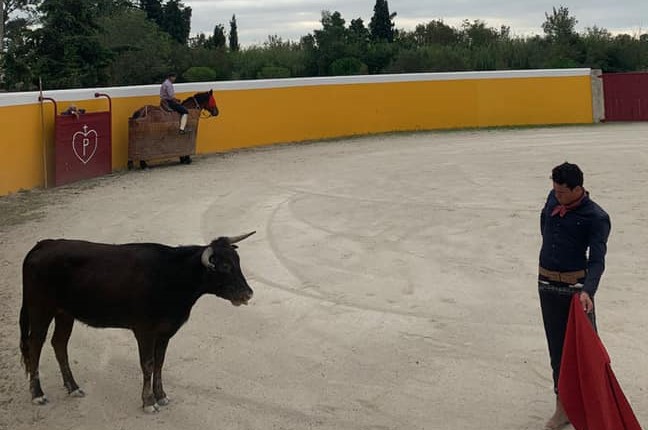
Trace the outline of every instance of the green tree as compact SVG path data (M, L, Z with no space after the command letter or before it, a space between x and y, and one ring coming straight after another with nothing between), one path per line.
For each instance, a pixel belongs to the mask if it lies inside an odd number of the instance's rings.
M401 50L395 56L393 60L384 70L390 73L410 73L433 72L464 71L469 69L470 54L470 50L464 47L458 46L446 46L438 44L434 44L416 48Z
M185 71L195 67L206 67L214 71L215 75L208 80L224 80L231 79L232 73L232 59L228 54L224 47L217 49L202 47L191 47L180 46L173 50L171 56L171 61L174 65L174 69L181 72L183 79Z
M314 37L316 49L313 53L316 57L317 67L319 75L328 75L330 65L337 59L346 57L347 43L347 30L345 26L345 21L339 12L322 11L322 19L321 17L322 30L314 30Z
M37 68L39 75L43 76L44 84L47 88L72 88L105 85L109 80L107 72L112 52L103 48L99 41L99 33L100 27L97 20L98 14L97 3L88 1L81 2L73 0L43 0L38 9L42 16L41 20L42 24L41 28L35 30L35 51L37 59Z
M390 14L387 0L376 0L374 8L374 12L369 25L370 32L372 40L378 42L386 42L390 43L393 42L395 33L393 19L397 16L395 12Z
M648 48L646 45L646 40L642 40L627 34L618 34L613 39L608 54L608 71L613 72L617 72L633 70L645 70L648 66Z
M386 70L389 73L418 73L429 72L432 68L424 54L424 49L413 46L413 47L404 48L400 49L398 53L390 64Z
M229 47L230 51L235 52L239 51L240 49L238 38L238 30L236 18L234 14L230 22L229 43Z
M209 43L209 47L213 49L217 49L224 48L226 44L227 40L225 33L224 26L220 24L215 25L211 39L211 43Z
M4 44L5 30L6 22L8 18L8 14L5 13L5 0L0 0L0 61L4 52Z
M165 3L160 0L140 0L139 3L141 9L146 13L147 19L157 24L161 29L169 34L174 39L182 45L186 45L189 39L192 10L190 7L186 7L180 0L170 0Z
M289 41L285 41L280 37L275 35L267 37L269 38L264 42L263 47L265 51L266 59L265 64L287 69L289 71L289 75L276 76L276 77L305 76L304 70L305 56L301 49L300 45Z
M233 79L240 79L277 78L303 76L311 76L318 72L311 74L306 72L306 67L308 55L302 43L295 43L283 40L277 36L269 36L262 46L255 46L244 48L229 55L233 58Z
M195 36L190 38L188 42L188 46L193 49L196 48L208 48L210 43L211 43L210 38L208 38L204 33L200 33Z
M545 21L542 25L542 28L549 42L562 43L571 43L576 36L575 27L578 22L575 17L570 16L568 7L561 6L557 9L552 7L552 14L545 13Z
M583 64L584 66L596 69L601 69L605 71L610 70L610 52L612 47L613 41L612 35L605 29L594 26L586 29L585 33L582 37L585 58Z
M393 44L386 42L377 42L370 44L367 52L364 58L364 61L368 68L368 72L371 74L375 74L383 72L390 63L391 63L397 52L397 47Z
M213 69L209 67L201 66L196 66L188 69L182 74L184 79L189 82L202 82L213 81L218 78L218 73Z
M171 70L177 70L171 59L172 51L179 48L168 34L164 32L154 23L147 19L145 12L134 8L128 8L103 17L98 21L102 29L99 35L99 40L103 48L109 50L114 54L109 67L110 85L130 85L158 83Z
M25 19L15 19L8 22L6 29L6 35L8 40L6 52L3 56L2 60L3 76L2 76L5 89L16 91L36 89L36 85L37 79L34 65L36 58L36 54L33 33L29 28Z
M502 27L502 33L493 28L487 27L486 23L480 20L475 20L472 22L464 19L462 26L462 35L464 43L471 47L477 47L491 45L497 43L502 35L508 35L508 27Z
M139 2L142 10L145 11L147 18L161 27L163 26L163 8L161 0L140 0Z
M505 63L505 67L509 69L535 69L545 67L547 45L543 39L539 36L527 38L522 38L508 39L500 42L500 49L504 50Z
M356 75L367 74L368 72L368 68L366 64L365 64L357 58L353 57L347 57L338 59L333 62L330 67L331 75L336 76Z
M459 42L461 37L459 32L452 27L444 23L443 20L434 20L424 24L420 24L415 27L414 33L414 37L418 46L423 46L437 44L446 46L455 44Z
M7 27L9 23L12 19L23 24L32 23L35 10L35 6L38 4L39 0L0 0L0 52L4 52ZM20 12L20 16L12 18L16 12Z
M188 41L190 33L190 27L192 11L191 7L185 7L181 1L177 0L170 0L162 7L163 15L161 28L170 35L174 39L182 45L186 45Z
M263 66L257 75L257 79L271 79L286 78L290 77L290 71L287 67L273 66Z
M224 26L220 24L215 25L211 36L206 36L203 32L194 37L189 40L189 46L192 48L221 49L224 49L226 44L227 38L225 34Z
M347 24L339 12L322 11L321 28L303 37L297 44L272 35L260 46L239 48L236 16L232 15L227 34L222 24L215 26L213 34L199 34L189 39L191 10L177 0L0 0L2 7L0 30L4 44L0 74L4 88L14 90L30 90L42 75L46 88L66 88L101 85L128 85L158 83L169 70L177 71L183 80L249 79L370 73L401 73L587 66L613 72L648 69L648 35L633 36L626 34L612 35L606 30L594 26L581 33L576 32L577 21L565 7L554 8L544 16L543 34L531 37L512 37L509 27L492 28L480 20L466 21L457 29L437 20L417 25L414 31L396 30L386 0L376 0L373 17L367 27L360 17Z
M365 26L363 21L360 17L351 21L346 34L347 40L347 54L352 57L358 58L362 58L367 51L368 46L370 42L370 35L369 31Z
M549 45L547 53L546 67L576 67L580 65L582 60L582 50L579 35L575 32L575 27L578 22L576 18L571 16L567 7L561 6L557 9L552 7L552 14L545 13L545 22L541 25L545 34L545 40Z
M233 79L256 79L259 73L269 60L267 50L262 47L256 46L250 46L252 47L245 48L235 53L232 53L233 69Z
M0 82L10 89L30 88L33 80L31 73L32 67L30 63L34 58L31 27L36 21L36 10L37 0L0 0Z
M365 26L363 21L360 17L356 19L352 20L349 26L349 40L352 42L366 45L370 39L370 34L369 30Z
M316 40L313 34L309 34L302 37L299 42L299 48L304 56L304 60L303 64L305 76L315 76L319 75L318 56L318 49L317 45Z
M136 7L132 0L94 0L96 3L98 16L108 16L119 13L127 9L135 9Z

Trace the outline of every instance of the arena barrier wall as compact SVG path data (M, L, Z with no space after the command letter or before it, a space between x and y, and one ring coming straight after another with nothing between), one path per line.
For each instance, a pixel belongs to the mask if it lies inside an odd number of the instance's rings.
M584 124L598 121L598 79L590 69L542 70L409 74L214 82L175 84L178 97L187 97L196 92L213 89L220 112L217 118L200 120L196 152L204 154L281 143L390 132L486 127L561 124ZM0 142L0 196L18 191L52 184L54 119L53 105L46 103L41 107L37 92L0 93L0 119L2 138ZM47 91L43 95L57 100L59 113L73 103L89 112L107 110L106 99L94 99L95 92L107 93L112 99L112 153L113 171L126 168L128 148L128 117L144 104L158 104L159 85Z

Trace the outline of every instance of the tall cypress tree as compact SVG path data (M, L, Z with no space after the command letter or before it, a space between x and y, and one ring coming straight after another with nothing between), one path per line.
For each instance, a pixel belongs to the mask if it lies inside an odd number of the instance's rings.
M239 51L240 48L238 39L238 35L237 24L235 15L233 15L230 24L229 41L229 45L230 51L234 52Z
M396 15L396 13L390 14L387 0L376 0L376 3L374 7L374 14L371 19L369 26L372 41L393 42L394 38L394 24L393 19Z

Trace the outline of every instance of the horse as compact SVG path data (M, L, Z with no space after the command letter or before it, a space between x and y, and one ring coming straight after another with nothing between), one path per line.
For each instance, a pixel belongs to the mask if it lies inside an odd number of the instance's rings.
M201 111L201 115L203 110L208 112L207 117L218 117L219 111L213 95L213 90L210 90L206 92L198 92L182 101L180 104L189 110L193 109L197 109ZM176 112L168 107L165 103L161 101L160 106L150 105L145 105L134 112L132 116L133 119L144 117L150 115L154 116L154 120L159 118L161 120L166 120L168 116Z
M213 89L205 92L199 92L183 100L180 104L186 108L189 112L190 121L197 121L199 117L206 118L218 116L219 111L213 95ZM178 113L170 108L162 99L159 106L151 105L146 105L140 108L133 113L130 119L140 121L144 120L151 123L165 124L175 123ZM163 151L147 144L149 138L140 136L138 140L145 139L138 142L129 141L129 158L130 156L130 145L141 145L148 147L147 154L153 158L159 156L168 155L169 151L175 152L174 147L178 144L172 141L167 143ZM191 159L190 155L180 155L180 162L184 164L191 164ZM140 168L146 168L147 164L145 160L140 159ZM132 159L129 159L127 168L132 169ZM186 134L189 139L195 139L195 134ZM197 109L200 113L194 113Z

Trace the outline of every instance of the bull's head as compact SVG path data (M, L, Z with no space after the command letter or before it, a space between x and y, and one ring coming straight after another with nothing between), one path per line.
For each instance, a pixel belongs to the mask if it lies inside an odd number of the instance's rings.
M249 287L240 267L240 260L234 244L241 241L255 233L255 231L241 236L231 237L221 237L215 240L208 246L204 249L201 259L202 263L207 269L207 288L209 292L229 301L236 306L247 304L253 295L253 290Z

